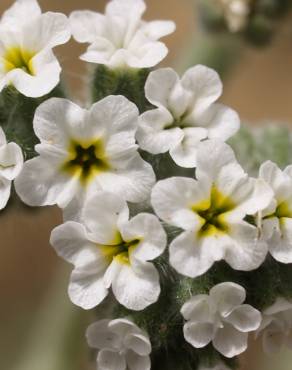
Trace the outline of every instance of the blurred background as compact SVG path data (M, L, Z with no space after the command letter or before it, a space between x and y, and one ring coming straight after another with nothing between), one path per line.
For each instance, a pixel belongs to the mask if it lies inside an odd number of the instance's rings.
M0 316L0 370L87 370L89 354L84 338L84 329L90 320L90 313L84 313L70 303L66 294L69 269L55 254L48 242L51 230L62 221L60 213L56 208L48 208L35 211L25 211L19 207L10 207L0 215L0 233L1 237L0 260L0 285L1 295ZM206 42L216 46L220 55L218 65L224 81L224 94L222 101L237 110L243 120L251 125L267 125L270 121L292 127L292 16L287 15L278 22L271 42L261 47L256 47L240 38L222 39L215 33L207 37L203 34L196 10L196 0L146 0L148 7L145 19L173 19L177 25L177 32L165 39L171 53L162 64L173 66L181 71L197 62L203 62L209 58L204 53L202 47ZM63 76L75 100L83 100L88 65L78 59L85 46L72 42L56 50L64 70ZM259 343L252 343L251 348L242 358L242 370L291 370L292 353L282 353L277 359L264 359ZM106 2L102 0L39 0L43 11L58 11L68 14L75 9L88 9L103 11ZM13 3L9 0L0 0L0 14Z

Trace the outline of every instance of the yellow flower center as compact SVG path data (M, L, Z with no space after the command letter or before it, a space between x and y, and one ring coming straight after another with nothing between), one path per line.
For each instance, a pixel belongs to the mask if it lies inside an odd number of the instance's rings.
M106 158L103 143L100 139L97 139L93 141L84 142L76 141L72 140L69 146L68 151L69 154L68 159L62 166L62 170L70 173L71 175L79 177L80 181L83 185L87 185L95 176L102 172L106 172L111 168Z
M292 218L292 211L289 206L287 202L283 202L279 203L275 211L275 213L274 215L279 218Z
M18 47L12 47L8 48L2 57L3 61L4 69L7 73L8 72L15 69L21 69L27 73L31 75L35 74L33 66L32 59L34 57L35 53L30 51L24 50L20 47L16 46Z
M229 228L225 218L227 212L229 212L235 208L235 204L229 197L225 196L214 186L212 186L209 199L203 201L191 207L193 211L199 215L201 222L201 227L198 233L199 237L203 237L210 236L217 234L227 233Z
M102 254L109 260L110 264L114 259L121 264L125 264L129 265L130 264L130 260L129 256L132 251L137 247L141 240L137 238L129 241L124 241L119 233L118 234L114 245L105 245L101 246L101 248Z

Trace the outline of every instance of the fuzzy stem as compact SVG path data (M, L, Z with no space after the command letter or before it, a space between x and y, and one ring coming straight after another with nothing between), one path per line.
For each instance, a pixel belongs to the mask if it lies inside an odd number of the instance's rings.
M40 98L30 98L23 95L17 91L14 87L10 86L4 89L0 94L0 125L3 129L6 135L7 141L13 141L20 145L24 154L25 160L29 159L37 155L33 147L38 143L38 139L34 133L33 128L33 119L36 108L43 102L49 98L54 97L64 97L64 93L62 88L59 84L51 93Z
M96 102L109 95L123 95L131 101L135 103L141 113L145 111L151 107L150 103L147 100L144 93L144 88L146 80L150 72L150 69L111 69L103 65L99 65L93 72L91 88L91 92L93 102Z

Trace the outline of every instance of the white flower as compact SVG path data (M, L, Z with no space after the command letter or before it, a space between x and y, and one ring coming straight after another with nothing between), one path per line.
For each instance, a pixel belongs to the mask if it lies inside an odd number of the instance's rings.
M229 28L231 32L238 32L242 30L246 27L248 21L248 17L251 11L252 7L251 0L219 0L221 6Z
M280 351L284 347L292 348L292 303L281 297L278 297L275 303L271 306L265 310L264 310L262 314L263 318L261 326L258 330L257 335L262 334L263 346L265 353L269 354L273 354Z
M258 239L258 229L244 220L247 215L252 215L267 206L272 196L270 189L263 181L250 178L236 161L233 151L228 145L216 140L208 140L199 145L197 156L196 180L182 177L174 177L160 181L155 185L152 191L152 204L157 215L165 222L185 230L170 243L170 263L179 273L193 278L204 273L212 266L215 261L224 260L234 269L247 271L257 268L264 260L267 252L266 243Z
M273 257L280 262L285 263L292 263L292 166L288 166L283 172L275 164L270 161L266 161L260 168L259 177L265 180L270 186L273 192L273 198L267 208L261 213L262 219L261 219L263 239L267 241L269 250Z
M51 243L59 255L75 266L71 276L69 288L69 294L72 302L85 309L89 309L99 304L108 295L108 289L112 286L113 292L119 303L132 310L141 310L158 300L160 292L159 275L153 264L149 262L161 255L166 246L166 235L157 217L147 213L141 213L129 220L129 210L125 201L111 193L99 192L87 201L83 209L82 218L82 224L70 220L54 229L51 236Z
M187 322L184 326L184 337L194 348L201 348L212 342L215 349L226 357L230 358L240 354L247 349L248 332L254 331L258 329L261 323L261 313L251 306L243 303L246 298L246 293L244 288L237 284L228 282L217 285L211 289L209 295L202 294L194 296L182 306L181 313Z
M0 23L0 92L6 85L12 85L20 92L24 95L31 97L39 97L48 93L59 83L61 68L57 60L52 51L52 48L58 45L66 43L70 38L71 34L69 22L66 16L62 14L49 12L42 14L39 6L36 0L17 0L12 7L5 12L2 17Z
M22 171L16 182L16 189L18 194L24 202L32 206L51 205L56 204L62 208L66 207L74 197L79 199L84 198L92 193L102 189L119 194L129 201L138 202L146 199L149 195L151 188L155 181L155 176L151 166L139 156L134 138L137 125L138 110L135 105L122 96L110 96L92 105L90 110L82 109L68 100L57 98L49 99L37 108L34 120L34 130L41 143L35 146L39 156L26 162Z
M90 44L85 54L80 57L84 61L106 65L112 68L127 66L133 68L147 68L152 67L159 63L167 55L168 51L167 47L162 43L157 40L171 33L175 30L175 24L170 21L157 21L147 22L140 20L146 8L146 6L143 0L111 0L106 7L105 15L90 11L76 11L71 14L70 18L73 36L78 42Z
M97 364L97 370L150 370L151 365L150 361L151 345L148 334L142 330L129 319L123 318L124 319L106 320L100 320L89 326L87 330L86 335L89 346L98 349Z
M202 65L198 65L189 69L180 80L175 71L169 68L160 69L150 73L145 86L145 93L148 100L157 108L144 113L140 116L139 128L137 132L137 139L141 148L153 154L169 152L174 161L182 167L195 167L197 148L200 141L207 138L212 139L226 140L236 133L240 125L239 117L235 111L219 103L215 103L222 93L222 85L219 75L213 70Z
M10 196L11 186L12 181L17 177L21 170L23 165L23 156L21 148L17 144L13 142L7 143L5 135L1 127L0 128L0 209L3 209L6 205Z

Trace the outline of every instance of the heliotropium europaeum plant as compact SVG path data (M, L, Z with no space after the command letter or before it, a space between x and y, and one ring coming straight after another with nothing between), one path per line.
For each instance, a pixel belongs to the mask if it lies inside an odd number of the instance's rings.
M245 157L253 140L231 138L240 130L240 119L235 111L217 101L222 93L222 83L216 71L199 64L187 70L181 78L171 68L153 69L167 55L167 47L158 39L174 31L174 22L164 21L145 22L141 19L146 4L141 0L109 0L104 15L89 11L73 12L70 17L71 29L65 16L52 13L42 14L35 0L18 0L2 18L0 30L5 36L2 47L3 89L1 99L5 100L8 90L12 100L0 121L12 142L7 144L4 132L0 136L0 206L4 207L9 197L11 181L15 179L16 192L22 201L31 207L57 205L63 212L64 222L52 231L50 241L59 256L73 265L68 291L71 302L85 310L96 310L97 321L88 328L86 335L89 346L96 349L97 370L225 370L238 368L237 357L247 349L249 336L262 336L264 351L273 352L291 341L292 274L292 176L291 165L281 170L275 162L267 161L260 165L258 174L253 174L260 163L245 165ZM59 82L60 67L51 50L53 46L66 42L71 30L76 41L91 44L81 59L92 64L92 105L86 103L86 109L64 98L54 97L54 89ZM30 113L11 127L9 114L13 114L13 98L26 102L17 106L18 117L28 109ZM34 143L32 155L23 157L21 151L27 154L26 142L22 141L23 125L30 144ZM29 31L32 23L40 30L32 35ZM236 150L244 163L239 164L236 157ZM30 8L32 18L28 24L27 13ZM253 177L242 168L252 168ZM234 150L225 142L231 139ZM240 147L241 139L247 146Z

